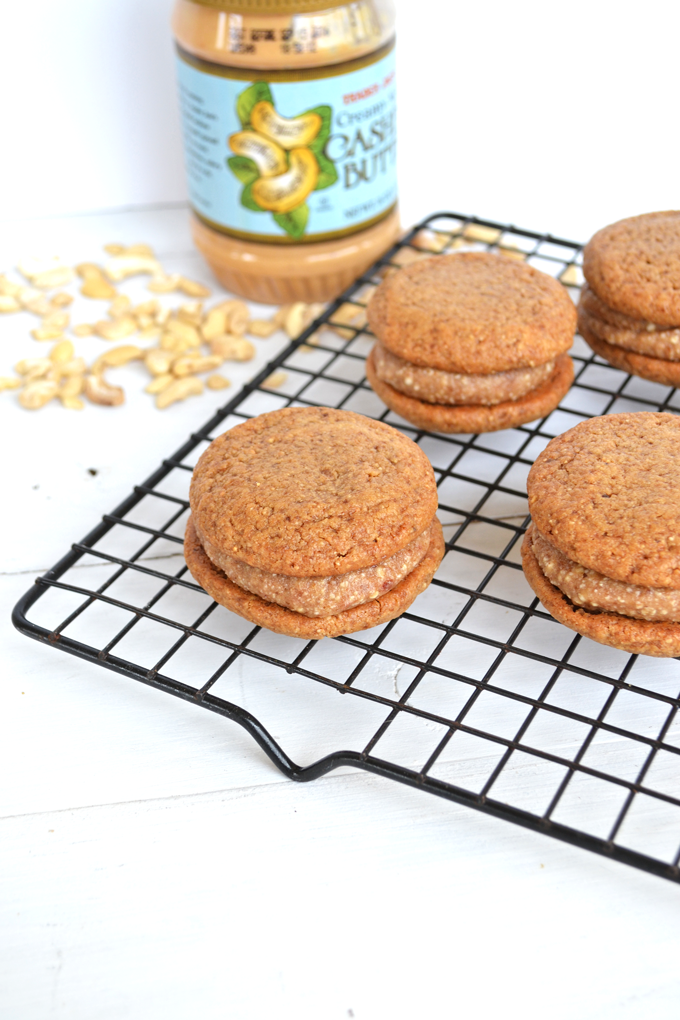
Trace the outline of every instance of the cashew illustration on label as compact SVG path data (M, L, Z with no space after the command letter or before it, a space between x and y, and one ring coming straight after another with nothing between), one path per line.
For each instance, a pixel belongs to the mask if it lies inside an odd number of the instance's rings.
M236 154L252 160L257 166L260 176L265 177L270 177L282 174L286 171L288 166L285 152L278 144L256 132L250 131L242 131L231 135L228 140L231 150Z
M322 119L318 113L310 112L294 118L287 118L280 116L270 102L260 101L253 108L251 115L251 122L256 131L269 138L283 148L288 150L307 146L318 134L322 125Z
M269 213L280 228L293 240L305 234L310 213L306 200L312 192L333 186L339 178L336 168L324 151L331 131L332 109L328 104L304 111L293 117L287 117L277 112L269 83L260 81L248 86L236 99L236 111L242 129L229 136L227 143L235 155L227 159L228 166L243 186L240 201L245 208L255 212Z
M303 203L308 196L315 188L319 173L318 165L314 156L308 148L297 148L290 151L290 167L285 173L269 178L261 177L252 184L252 197L263 209L278 213L288 213Z

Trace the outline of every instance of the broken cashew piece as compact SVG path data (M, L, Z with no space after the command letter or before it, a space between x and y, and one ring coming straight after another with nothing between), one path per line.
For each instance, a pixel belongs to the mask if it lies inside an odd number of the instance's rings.
M94 332L105 340L120 340L137 332L137 323L134 317L130 315L125 315L114 320L103 320L94 324Z
M213 355L217 356L223 360L242 361L248 361L253 359L256 353L254 345L244 337L228 335L217 337L210 342L210 347Z
M105 406L118 406L125 402L125 396L124 391L121 387L113 386L107 383L102 374L98 373L85 376L84 387L84 392L88 399L93 403Z
M46 375L52 369L53 365L52 361L48 358L32 358L19 361L14 367L16 372L21 376L25 377L24 381L34 380Z
M147 284L147 289L155 293L169 293L178 289L180 282L180 278L179 274L174 274L170 276L166 275L161 271L158 271Z
M267 377L261 384L263 388L270 389L274 389L279 387L288 379L288 374L282 370L276 370Z
M176 356L174 352L157 348L152 348L146 352L144 359L145 365L149 372L155 376L161 376L169 373L172 363Z
M83 357L75 357L67 362L60 362L55 366L55 370L60 377L81 375L87 371L87 366Z
M114 282L118 282L130 276L148 274L154 276L162 274L161 266L154 257L144 254L131 254L128 248L123 254L115 256L106 263L104 270L107 277Z
M35 340L42 341L59 340L63 335L63 329L52 327L39 327L30 331Z
M82 375L75 375L68 378L59 388L58 395L63 404L65 399L69 399L77 397L81 394L84 386L84 379Z
M206 386L211 390L221 390L230 386L231 382L227 378L220 374L213 374L206 379Z
M246 331L249 335L264 339L269 338L280 327L272 320L265 320L253 319L248 321Z
M157 394L163 390L174 381L176 377L172 373L168 372L168 373L159 374L154 377L145 388L145 392L152 394Z
M294 339L310 325L318 315L324 310L324 304L307 304L303 302L297 302L289 307L283 323L284 330L290 339Z
M207 286L196 281L180 276L178 285L178 289L187 296L195 298L206 297L210 295L211 291Z
M157 394L155 403L158 409L165 409L173 403L183 400L192 395L199 395L203 393L203 382L195 376L187 376L187 377L176 379L165 388L161 392Z
M111 367L121 367L133 360L141 359L144 355L144 351L136 345L124 345L119 347L110 349L98 357L92 366L91 371L95 374L99 374L104 368Z
M249 319L249 310L246 304L239 300L228 300L210 309L201 327L201 332L204 339L209 341L224 334L231 334L242 335L246 330Z
M19 396L19 403L26 409L35 410L43 407L57 395L58 390L58 386L56 382L49 380L36 380L28 384L22 391Z
M69 340L63 340L56 344L52 349L49 356L52 363L56 365L69 362L74 358L75 354L73 343Z
M172 366L172 372L177 377L183 377L210 371L216 368L221 364L223 359L219 355L203 356L191 356L181 357L175 360Z

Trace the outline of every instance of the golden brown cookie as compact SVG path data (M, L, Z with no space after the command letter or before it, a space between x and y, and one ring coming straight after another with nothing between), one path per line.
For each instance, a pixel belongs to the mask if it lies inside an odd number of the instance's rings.
M288 636L312 639L337 636L371 628L401 615L430 583L445 552L443 533L439 521L435 518L430 525L431 539L426 557L397 586L379 598L336 615L322 618L312 618L268 602L236 585L209 560L202 547L190 517L187 525L184 548L185 556L191 574L210 596L225 607L255 624Z
M486 252L467 252L424 259L406 266L380 284L368 305L368 321L373 332L389 350L414 364L450 372L487 374L540 365L567 351L572 343L576 320L575 308L565 288L554 279L525 264Z
M218 437L202 455L195 468L190 489L191 514L185 538L185 555L193 577L219 602L253 622L280 633L315 638L362 630L401 614L430 581L445 551L441 526L436 518L437 492L433 469L422 450L397 430L352 412L316 407L282 409L247 421Z
M680 362L667 360L638 353L610 343L601 339L580 318L579 323L579 332L594 352L615 367L634 375L665 385L676 387L680 385Z
M522 565L527 580L545 608L556 620L571 629L600 643L618 648L628 652L659 657L674 657L680 655L680 623L652 622L633 619L615 613L591 611L574 605L565 595L546 578L539 565L532 547L532 526L529 527L522 546Z
M492 406L448 405L427 403L400 392L376 376L373 351L366 360L366 375L371 386L389 408L421 429L444 433L480 433L510 428L533 421L550 413L568 391L574 377L573 363L568 355L561 355L557 358L551 377L541 386L515 401L506 401Z
M635 330L618 328L590 314L583 306L579 305L578 312L578 320L579 332L584 336L584 331L609 344L652 358L676 362L680 362L680 329L672 330Z
M588 283L597 296L609 307L626 315L667 327L680 326L680 211L663 211L628 218L608 226L597 232L586 246L583 255L583 271Z
M659 411L605 415L587 420L552 440L532 465L527 482L529 509L538 531L568 558L607 577L630 584L680 589L680 416Z
M253 567L297 577L338 575L372 566L401 550L429 526L438 506L433 470L423 450L392 427L348 411L313 407L282 409L250 419L218 437L202 455L194 471L190 491L191 511L198 536Z

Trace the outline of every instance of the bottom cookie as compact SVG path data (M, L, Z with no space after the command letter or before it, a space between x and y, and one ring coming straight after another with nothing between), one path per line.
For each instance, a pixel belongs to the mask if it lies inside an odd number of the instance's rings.
M441 525L435 517L430 527L430 544L424 559L393 589L377 599L335 615L323 618L311 618L266 601L233 583L225 574L210 561L199 541L191 518L189 518L185 534L184 551L187 564L193 577L215 601L255 624L284 635L312 639L337 636L367 629L388 621L402 614L422 591L427 588L444 555L445 545Z
M513 427L533 421L546 415L555 408L569 389L574 377L573 363L567 354L558 356L552 376L541 386L515 401L508 401L492 406L445 405L428 403L406 395L377 377L372 350L366 361L366 374L371 387L390 409L420 428L441 433L477 433L494 431Z
M596 641L628 652L658 657L674 657L680 655L680 623L642 621L612 613L591 611L574 605L544 574L533 551L531 524L525 536L522 547L522 564L525 575L531 587L549 613L559 622L584 636Z
M680 386L680 363L637 353L609 343L599 338L580 321L578 331L594 352L615 367L629 373L658 383L675 387Z

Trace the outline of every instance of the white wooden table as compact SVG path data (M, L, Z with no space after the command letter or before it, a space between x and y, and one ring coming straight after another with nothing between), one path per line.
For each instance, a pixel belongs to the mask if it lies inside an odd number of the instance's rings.
M72 1020L183 1020L187 1017L305 1020L404 1020L417 1017L530 1017L675 1020L680 1009L680 888L662 880L400 785L347 769L303 786L287 782L240 727L113 673L29 641L11 629L9 611L37 574L45 570L184 440L226 397L221 391L158 413L143 393L141 369L130 367L117 375L129 394L125 409L88 408L70 414L53 405L34 415L20 409L13 394L0 394L3 462L2 640L2 735L0 1016L25 1020L62 1017ZM97 260L106 241L151 242L166 267L208 281L210 276L191 247L184 208L23 223L5 231L0 246L3 268L27 251L57 252L68 261ZM29 315L2 318L0 375L38 346L28 339ZM235 385L257 371L285 341L283 337L258 342L258 360L228 371Z

